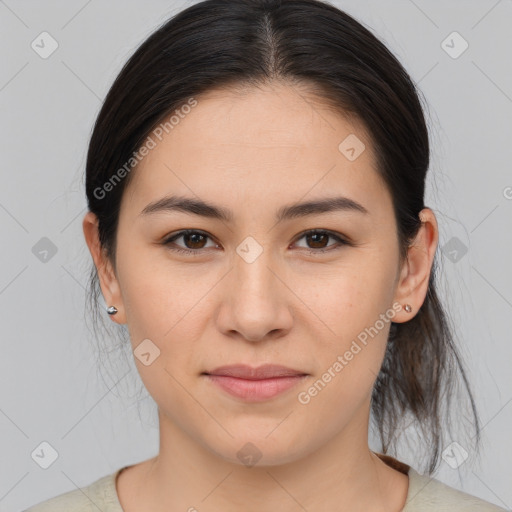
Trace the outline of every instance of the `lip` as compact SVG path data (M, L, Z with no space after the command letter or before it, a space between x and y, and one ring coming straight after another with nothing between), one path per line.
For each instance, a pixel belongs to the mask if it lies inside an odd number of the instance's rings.
M268 379L280 377L288 377L301 375L305 375L305 372L280 365L266 364L254 368L248 365L242 364L237 364L233 365L228 365L219 367L209 372L204 372L209 375L226 376L249 380L255 380Z
M232 365L220 367L204 374L208 379L229 394L248 402L255 402L267 400L287 391L299 383L308 375L301 371L278 365L270 365L266 364L256 368L246 365Z

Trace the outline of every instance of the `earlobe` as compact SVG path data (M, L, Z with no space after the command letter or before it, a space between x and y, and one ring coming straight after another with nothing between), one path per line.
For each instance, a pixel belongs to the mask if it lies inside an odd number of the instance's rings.
M83 222L83 230L85 239L97 270L100 287L108 310L110 306L115 306L116 311L115 320L112 313L108 313L116 323L125 323L124 314L124 310L118 281L116 277L110 261L101 246L99 238L98 227L98 220L95 214L89 211L84 217Z
M431 209L425 208L420 212L419 216L422 223L414 240L410 247L408 248L406 260L402 266L401 273L397 286L394 300L401 303L403 307L404 313L398 313L393 321L397 323L405 322L413 318L415 312L419 310L425 299L428 289L429 280L438 240L438 228L435 216ZM404 304L410 304L413 315L405 309Z

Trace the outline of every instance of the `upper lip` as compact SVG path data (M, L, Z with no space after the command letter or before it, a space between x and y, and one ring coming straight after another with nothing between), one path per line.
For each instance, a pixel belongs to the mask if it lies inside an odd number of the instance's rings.
M269 364L265 364L255 368L244 364L236 364L234 365L226 365L205 373L210 375L229 376L250 380L257 380L281 377L307 375L304 372L280 365Z

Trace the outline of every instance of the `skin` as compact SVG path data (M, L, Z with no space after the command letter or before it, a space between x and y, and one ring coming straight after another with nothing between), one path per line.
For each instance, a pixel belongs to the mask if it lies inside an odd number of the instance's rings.
M134 357L142 381L157 404L159 413L160 450L157 456L125 469L117 479L117 493L125 512L184 510L221 511L304 510L398 511L404 507L409 478L384 463L367 446L371 391L383 360L390 322L307 404L298 403L297 394L313 385L360 334L396 303L412 305L412 312L398 311L392 321L405 322L414 317L425 298L438 238L436 217L428 207L419 214L423 223L403 265L399 265L398 241L390 194L376 171L371 142L362 124L336 113L297 86L275 83L257 89L212 91L198 98L198 104L139 164L121 203L115 268L100 249L95 216L89 212L83 219L84 236L97 268L105 301L120 311L111 320L128 326L133 350L145 339L151 339L161 353L148 367ZM265 363L283 364L309 374L298 387L261 403L247 403L226 394L200 373L222 365L242 362L255 366ZM231 223L182 212L162 212L141 217L144 206L171 193L200 199L230 209L235 219ZM275 212L282 206L341 194L362 204L369 212L336 211L275 223ZM180 254L159 242L184 229L196 229L207 233L207 239L176 238L174 246L203 252L198 256ZM338 246L334 238L309 239L300 233L310 229L328 229L350 239L355 245L341 245L327 253L310 254L306 251ZM367 147L356 160L350 162L337 147L350 134L355 134ZM247 236L253 237L264 250L254 262L248 264L235 250ZM247 467L236 454L249 441L262 453L255 467Z

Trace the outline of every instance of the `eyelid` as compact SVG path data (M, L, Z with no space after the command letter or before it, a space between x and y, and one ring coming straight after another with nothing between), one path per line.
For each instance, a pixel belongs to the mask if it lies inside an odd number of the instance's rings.
M354 243L349 239L340 233L328 229L318 228L310 228L298 234L290 245L292 245L305 236L309 234L324 234L331 238L335 239L337 243L325 248L299 248L304 251L305 251L309 254L320 254L341 248L343 246L354 246ZM176 240L188 234L198 234L212 240L217 245L218 245L214 238L206 232L199 229L186 229L173 233L165 238L161 243L164 245L169 245ZM168 247L172 251L195 255L201 255L205 250L205 248L197 249L190 249L179 247Z
M199 229L184 229L166 236L161 243L165 246L170 244L176 240L188 234L198 234L213 241L218 245L214 240L214 238L206 232ZM170 250L186 253L200 254L205 249L196 249L196 250L178 247L170 247Z
M295 243L306 235L311 234L325 234L332 238L336 239L339 244L348 245L353 245L351 241L346 237L340 233L328 229L318 228L313 228L305 230L297 235L293 243ZM315 252L321 252L322 249L307 249L307 250ZM323 249L325 252L330 249Z

